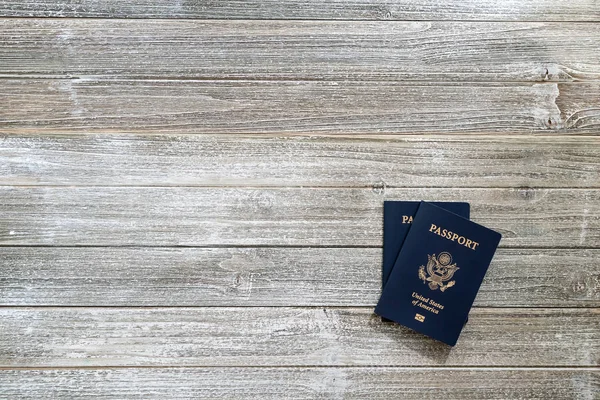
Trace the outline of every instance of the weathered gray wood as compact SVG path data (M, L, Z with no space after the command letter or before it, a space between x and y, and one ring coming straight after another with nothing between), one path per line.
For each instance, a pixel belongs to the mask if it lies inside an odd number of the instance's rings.
M577 0L566 2L558 0L522 0L518 2L501 2L489 0L469 0L459 1L445 0L433 2L421 0L387 0L374 2L361 0L333 1L322 2L315 0L265 0L235 1L187 1L165 2L154 0L113 0L109 2L96 0L4 0L0 5L0 15L24 17L37 16L65 17L154 18L279 19L366 19L371 20L392 19L427 20L432 19L455 20L515 20L524 21L533 20L556 21L600 21L600 8L595 0Z
M317 3L311 0L159 3L147 0L99 2L95 0L10 0L0 3L0 16L35 16L169 18L153 21L18 19L0 18L0 185L0 340L0 398L199 398L559 398L593 399L600 396L600 207L599 171L600 83L599 25L600 10L595 0L521 2L513 4L473 1L429 4L417 1ZM371 312L379 291L382 199L471 200L474 220L501 231L505 237L457 347L452 349L396 325L383 323ZM385 19L404 22L278 21L272 19ZM383 134L458 134L445 136L379 137ZM286 135L331 133L339 136L310 138ZM223 18L219 21L184 21L170 18ZM263 22L232 20L228 18L271 19Z
M600 83L551 83L489 84L479 83L413 84L397 82L351 81L328 82L306 81L107 80L87 78L83 79L1 79L0 85L0 123L4 132L124 131L128 132L245 133L327 132L336 133L471 133L486 132L527 133L560 132L597 134L600 127L600 110L598 106Z
M453 348L393 323L385 323L368 308L320 308L250 307L230 308L216 307L175 308L0 308L0 367L111 366L347 366L351 365L388 366L600 366L600 309L582 308L533 309L505 308L473 309L457 345Z
M175 398L258 399L296 399L316 398L339 399L385 399L396 398L421 400L426 399L468 400L473 399L569 399L593 399L600 396L600 370L591 368L573 369L558 368L550 369L535 368L527 369L428 368L370 367L338 368L233 368L153 368L93 369L0 370L0 395L12 399L36 399L57 398L80 399L98 398L171 399Z
M362 187L378 184L392 187L600 187L600 137L484 136L373 136L348 138L336 136L323 137L226 135L134 135L103 134L41 135L35 134L9 135L0 138L0 185L102 185L165 186L190 185L213 186L328 186Z
M503 234L501 247L598 247L600 240L600 189L486 189L432 188L413 189L271 188L123 187L8 187L0 187L0 245L90 245L121 246L125 245L164 246L176 245L209 246L217 245L380 246L382 242L382 208L384 199L464 201L471 201L472 219Z
M441 81L562 81L600 78L600 53L597 42L600 35L600 25L593 23L572 24L568 23L429 22L285 21L80 20L66 19L0 19L0 40L3 44L1 53L0 76L45 75L67 77L98 76L232 79L355 79Z
M381 284L381 250L369 248L72 248L8 248L1 249L0 266L0 305L119 306L374 306L378 300ZM600 268L596 260L600 259L600 250L580 249L574 250L500 249L494 259L476 300L475 305L490 307L523 306L548 307L600 307Z

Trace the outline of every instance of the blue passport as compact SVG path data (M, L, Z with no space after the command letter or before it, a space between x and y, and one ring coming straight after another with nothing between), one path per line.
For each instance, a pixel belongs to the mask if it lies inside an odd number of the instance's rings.
M383 288L386 284L413 220L414 216L419 208L420 201L384 201L383 246L382 283ZM463 217L469 219L470 215L470 207L469 203L463 202L433 202L431 203Z
M483 279L501 238L501 234L430 203L421 202L412 224L375 310L376 314L450 345L454 346L459 336Z

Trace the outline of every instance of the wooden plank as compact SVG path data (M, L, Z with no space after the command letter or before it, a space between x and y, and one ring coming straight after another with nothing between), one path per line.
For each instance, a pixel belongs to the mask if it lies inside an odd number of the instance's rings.
M377 184L396 187L600 187L600 137L543 137L483 135L465 136L400 136L326 137L223 135L155 135L83 134L61 135L15 134L0 138L0 185L65 185L194 186L294 186L363 187Z
M87 399L104 397L108 393L114 398L157 399L174 398L257 399L304 399L308 398L349 399L383 399L396 398L421 400L442 398L450 400L491 399L593 399L600 396L600 372L596 369L575 369L557 368L553 369L529 368L525 369L431 368L365 367L343 368L334 367L330 368L161 368L85 369L0 370L0 379L3 383L0 396L12 399L49 398Z
M350 133L505 133L524 134L552 132L597 134L600 123L600 111L597 100L600 96L600 83L488 84L482 83L410 84L405 82L233 81L151 80L107 80L86 78L82 79L1 79L0 85L0 122L4 132L91 132L96 131L182 133L297 133L309 132Z
M381 281L381 250L371 248L70 248L7 247L2 249L0 261L0 306L283 306L375 306L380 293ZM496 255L475 302L476 306L497 307L600 307L600 268L593 260L600 260L600 250L584 249L570 250L500 249Z
M433 4L423 0L404 0L398 1L388 0L373 2L357 0L318 2L314 0L267 0L196 2L192 1L178 2L161 2L154 0L114 0L108 3L96 0L4 0L0 5L0 15L22 17L40 16L55 17L149 18L205 18L228 19L310 19L423 20L439 19L446 20L470 20L527 21L532 20L555 21L600 21L600 10L597 2L593 0L577 0L566 3L558 0L524 0L517 2L500 2L489 0L466 0L458 2L450 0L437 1Z
M387 189L380 187L370 189L294 188L265 189L245 188L141 187L0 187L0 244L4 245L169 246L177 245L210 247L215 246L380 246L382 242L382 207L384 199L419 200L470 201L472 209L472 219L503 234L502 247L597 247L600 239L600 189L461 189L457 188Z
M470 81L567 81L600 78L600 55L597 44L600 28L596 23L418 22L288 21L91 20L63 19L0 19L0 40L3 44L0 76L46 75L63 77L108 76L136 78L154 77L220 79L365 80Z
M596 366L600 365L600 308L519 309L473 309L457 345L453 348L393 323L385 323L368 308L207 307L182 308L0 308L0 367L115 366L378 366Z

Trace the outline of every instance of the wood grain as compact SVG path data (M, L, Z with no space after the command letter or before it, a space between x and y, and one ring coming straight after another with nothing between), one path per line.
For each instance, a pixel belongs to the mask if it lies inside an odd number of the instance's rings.
M186 308L0 308L0 367L115 366L345 366L353 365L374 366L598 366L600 362L600 308L517 309L473 309L457 345L453 348L393 323L385 323L368 308L202 307Z
M372 189L292 188L265 189L243 188L143 187L0 187L0 245L11 245L174 246L269 246L382 246L382 208L384 199L413 200L467 201L471 203L471 216L473 220L503 234L501 247L597 247L600 239L600 189L460 189L456 188L390 189L376 187Z
M72 248L4 247L0 260L0 305L7 306L255 306L375 306L380 293L381 279L381 250L369 248ZM600 250L500 249L496 254L475 302L476 306L497 307L600 307L600 267L593 261L600 259Z
M304 399L309 398L348 399L383 399L396 398L421 400L442 398L450 400L491 399L503 400L509 398L546 400L550 399L594 399L600 395L600 372L596 369L553 369L441 368L356 367L350 368L251 368L154 368L98 369L0 370L0 379L3 383L2 393L12 399L34 398L38 399L55 398L83 399L96 398L162 399L166 398L257 399Z
M496 2L469 0L329 1L300 0L159 2L152 0L5 0L0 9L0 398L235 398L578 399L600 398L600 202L600 6L597 0ZM505 235L457 346L453 349L372 314L380 291L382 203L386 199L471 201L473 219Z
M600 78L600 54L597 43L600 32L600 25L593 23L422 22L280 21L100 20L54 19L0 19L0 40L3 44L1 52L0 76L45 75L67 77L106 76L138 78L154 77L220 79L352 80L470 81L492 82L517 81L568 81Z
M28 185L195 186L292 186L363 187L378 184L390 187L600 187L600 137L571 137L567 136L541 137L485 135L451 136L382 136L344 137L336 136L196 135L145 135L93 134L47 135L32 133L0 136L0 185Z
M375 20L390 19L428 20L432 19L453 20L475 20L522 21L536 20L551 21L600 21L600 10L597 2L593 0L575 0L566 3L558 0L522 0L518 2L507 2L468 0L461 1L443 0L433 3L422 0L406 0L396 1L388 0L373 2L357 0L318 2L314 0L263 0L198 2L194 1L162 2L154 0L114 0L108 3L96 0L5 0L0 5L0 15L6 16L29 17L35 16L64 17L141 18L197 18L236 19L359 19Z
M600 96L600 83L478 84L410 84L406 82L232 81L158 80L107 80L86 78L80 79L1 79L0 87L0 122L5 133L91 132L95 131L159 133L300 133L304 132L355 133L449 133L585 133L597 135L600 124L600 110L597 100Z

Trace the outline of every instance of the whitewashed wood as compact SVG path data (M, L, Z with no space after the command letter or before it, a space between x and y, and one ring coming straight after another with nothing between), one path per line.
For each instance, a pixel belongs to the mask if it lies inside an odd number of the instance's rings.
M192 186L328 186L362 187L376 184L395 187L600 187L600 137L573 137L567 136L543 137L486 135L450 136L378 136L354 137L326 136L320 137L248 135L148 135L92 134L46 135L34 133L9 135L0 138L0 185L65 185Z
M0 366L0 398L144 397L298 398L595 398L599 396L600 332L599 273L595 265L600 242L597 144L592 136L577 144L569 138L527 138L498 152L495 143L473 144L479 137L460 136L460 145L444 154L444 143L408 141L406 146L361 138L359 143L343 138L343 158L326 165L323 160L340 155L338 139L290 139L232 136L227 143L219 133L489 133L526 134L539 132L598 135L600 86L595 82L564 84L555 82L598 79L597 24L541 23L523 21L600 21L598 5L593 1L504 4L473 2L425 4L410 0L392 3L236 2L158 4L147 0L36 2L11 0L0 3L0 16L140 17L185 18L461 19L481 22L335 22L0 20L0 143L0 169L4 185L94 185L98 187L0 187L0 245L26 245L0 249L0 300L15 305L195 305L200 307L138 308L0 307ZM472 200L475 219L505 233L505 239L479 297L478 306L557 307L553 308L475 308L458 346L453 350L371 315L378 288L378 248L329 248L320 246L380 246L382 198L424 198ZM117 188L106 185L357 186L363 189ZM170 148L152 142L152 152L134 133L210 133L196 143L183 134L163 139L182 143ZM36 150L34 137L61 132L78 134L71 142L53 137ZM38 245L140 245L148 248L34 247ZM421 147L416 157L436 167L426 172L408 154L417 142ZM525 186L521 189L457 189L453 186ZM385 189L410 182L415 186L447 186L434 189ZM118 137L95 136L87 143L84 134L118 132ZM13 369L27 366L78 368L41 370ZM227 248L235 245L302 247ZM172 245L192 245L204 248L157 248ZM404 157L399 173L391 159ZM323 304L325 308L275 307ZM146 368L92 369L110 365ZM581 188L533 190L531 186ZM536 86L515 81L552 81ZM365 308L328 307L366 304ZM220 150L197 155L211 146ZM522 21L489 23L485 20Z
M0 187L0 245L52 245L56 246L85 245L120 246L127 245L162 246L185 245L190 246L283 245L306 246L382 246L382 209L384 200L410 200L467 201L471 203L471 216L473 220L503 234L501 247L597 247L600 242L600 189L472 189L450 188L392 189L380 187L360 189L328 188L265 188L137 187L7 187Z
M111 306L375 306L380 294L381 280L381 250L372 248L42 248L4 247L0 259L0 305ZM600 259L600 250L500 249L496 254L475 302L476 306L497 307L600 307L600 266L594 261Z
M600 96L600 83L536 83L492 84L478 83L410 84L406 82L344 81L245 81L171 80L107 80L87 78L83 79L1 79L0 85L0 123L5 133L93 132L228 133L300 133L304 132L353 133L512 133L516 134L553 132L597 134L600 127L600 111L597 100Z
M564 81L600 78L600 54L597 43L600 33L600 25L593 23L423 22L293 21L270 21L110 20L43 19L0 19L0 40L3 44L1 52L0 76L45 75L67 77L98 76L233 79L319 79L453 81Z
M324 308L250 307L228 308L218 307L173 308L0 308L0 367L111 366L436 366L598 366L600 362L600 308L523 309L519 308L473 309L457 345L453 348L393 323L382 322L371 308Z
M432 19L455 20L513 20L524 21L533 20L556 21L600 21L600 8L595 0L576 0L567 2L556 0L522 0L518 2L501 2L489 0L469 0L459 1L445 0L433 2L421 0L385 0L376 2L360 0L330 1L325 2L313 0L270 0L230 1L186 1L166 2L154 0L113 0L109 2L96 0L4 0L0 5L0 15L24 17L39 16L66 17L151 18L281 19L366 19L371 20L392 19L427 20Z
M391 367L317 368L234 368L162 368L86 369L0 370L0 395L13 399L34 399L59 398L78 399L101 398L163 399L167 398L264 399L304 399L308 398L347 399L385 399L396 398L421 400L426 399L466 400L471 399L580 399L589 400L600 396L600 371L589 368L575 369L555 368L551 369L533 368L522 369L474 368L407 368Z

